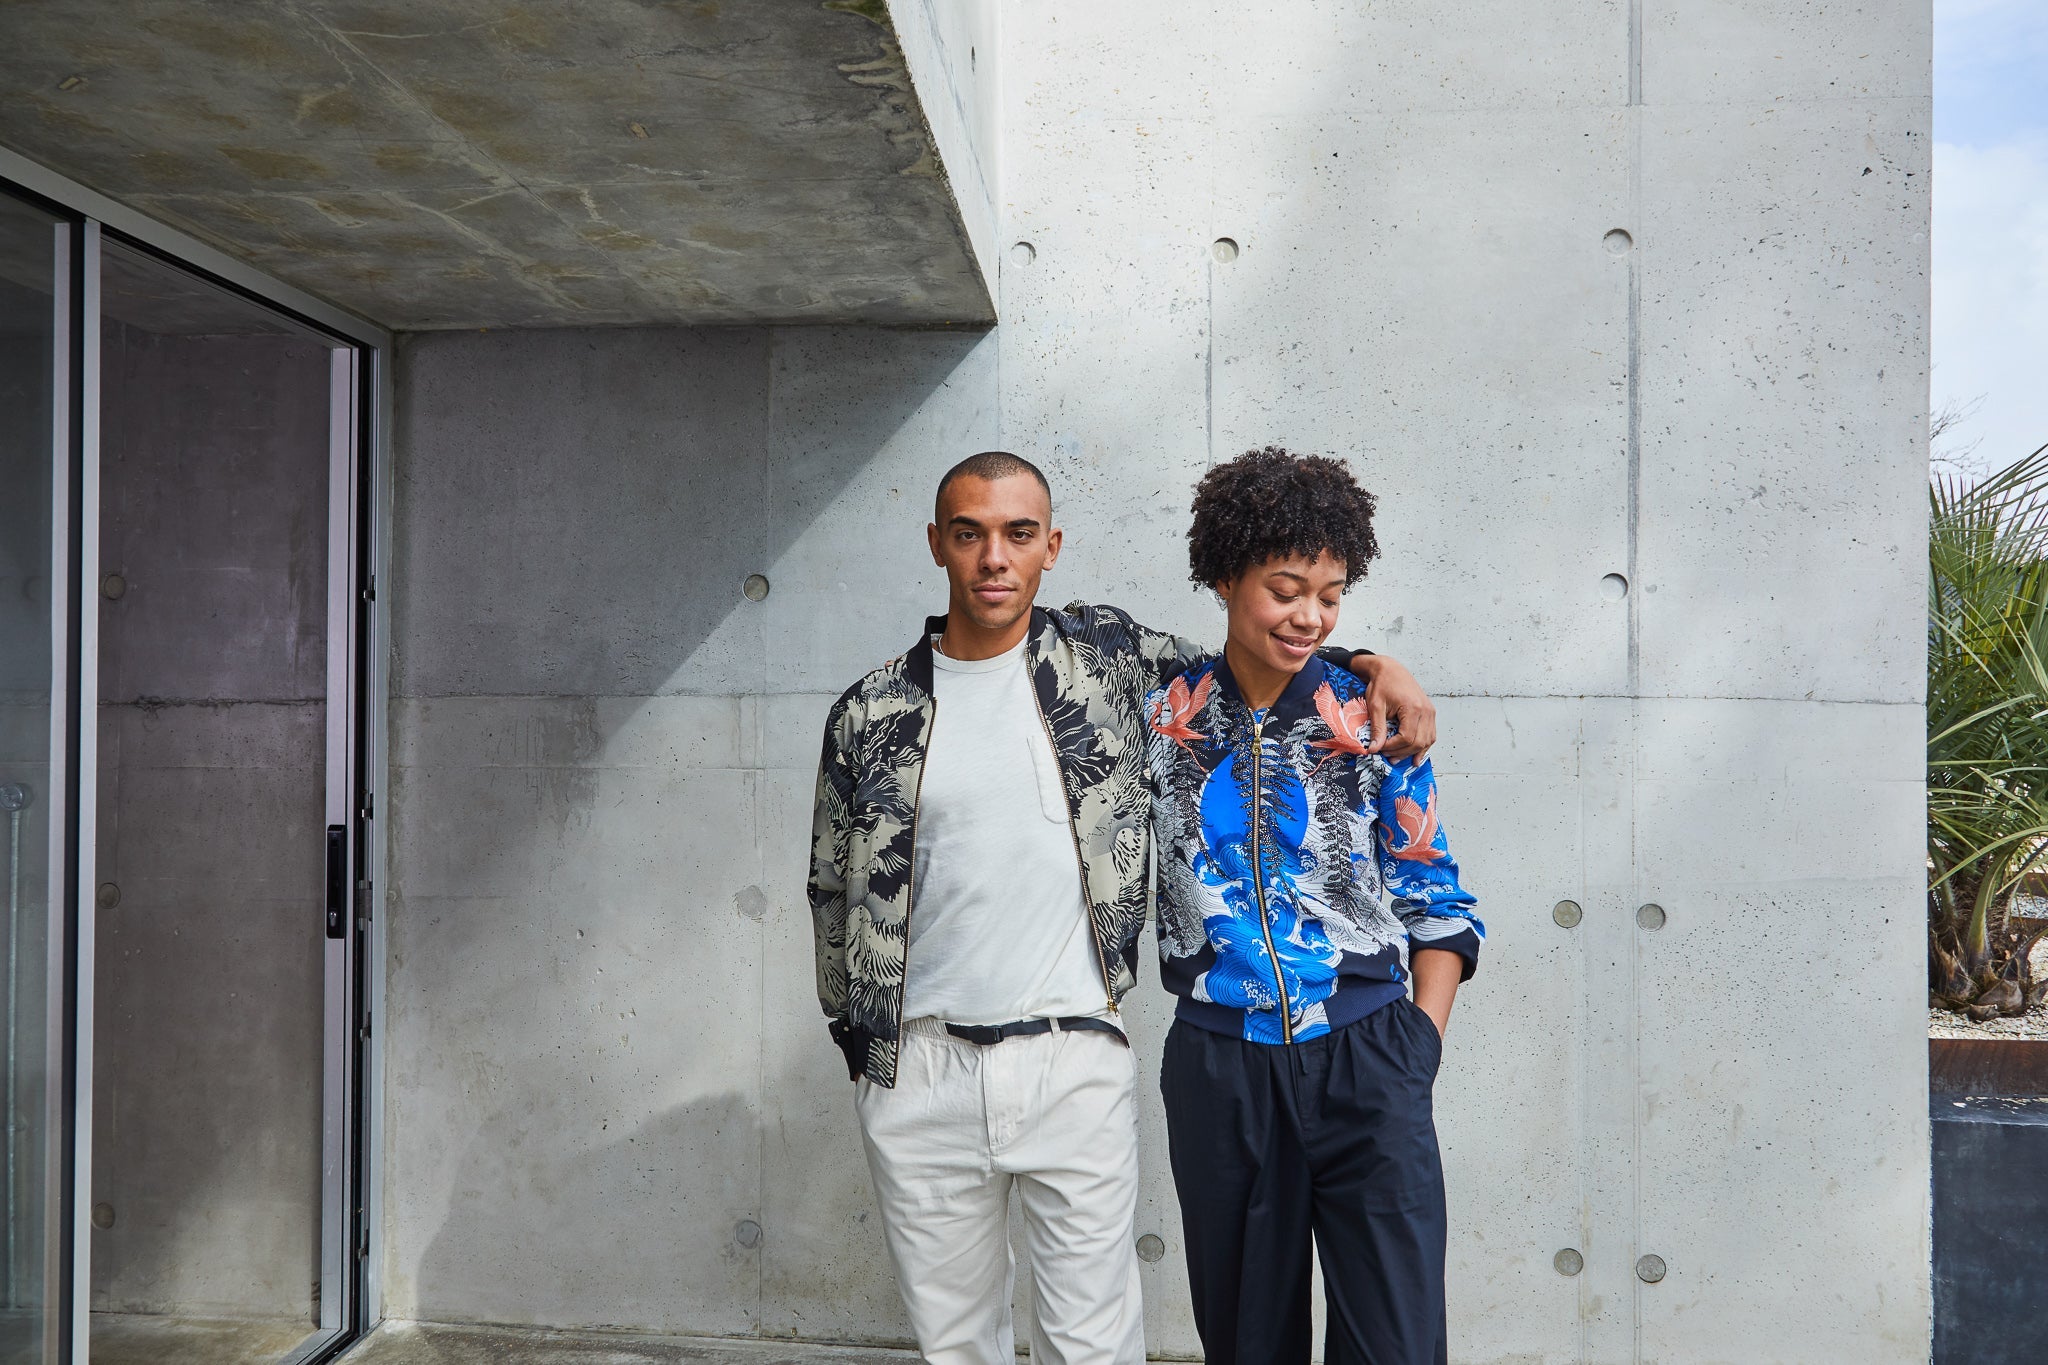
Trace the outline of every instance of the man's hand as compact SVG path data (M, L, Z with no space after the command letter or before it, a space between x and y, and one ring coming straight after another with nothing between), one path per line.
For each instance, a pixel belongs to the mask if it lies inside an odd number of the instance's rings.
M1351 662L1352 670L1368 682L1367 713L1371 740L1366 752L1380 754L1389 759L1412 758L1419 763L1436 741L1436 708L1405 665L1385 655L1356 655Z

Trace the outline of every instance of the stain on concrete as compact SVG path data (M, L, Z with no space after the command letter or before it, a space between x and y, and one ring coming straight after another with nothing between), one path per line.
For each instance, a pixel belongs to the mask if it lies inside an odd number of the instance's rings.
M344 205L317 197L308 201L339 225L350 227L362 226L373 220L396 220L399 215L389 206L369 197L359 197Z
M767 898L758 885L749 885L741 890L734 898L735 907L742 918L758 923L764 921L768 905Z
M435 158L430 153L429 146L409 144L383 145L371 153L376 169L398 175L408 175L416 173L433 164Z
M693 1337L659 1337L597 1332L565 1332L515 1328L417 1323L385 1323L367 1340L341 1358L351 1365L501 1365L881 1365L914 1359L909 1352L811 1344Z
M512 8L489 28L490 34L508 48L536 53L555 53L563 48L555 28L531 8Z
M250 126L248 119L233 114L217 112L208 105L204 98L196 98L185 103L181 112L199 123L209 126L238 131L247 130Z
M111 138L119 136L112 129L74 107L66 106L36 95L28 95L25 100L26 105L34 110L44 124L71 134Z
M910 77L899 46L892 40L883 41L881 55L868 61L841 63L837 69L857 86L883 92L883 102L897 118L887 135L891 146L914 148L918 155L898 171L898 175L927 177L944 182L944 175L934 140L911 85Z
M314 159L292 153L252 147L222 146L220 153L253 179L261 181L301 183L323 183L328 177L327 167Z
M893 26L884 0L826 0L823 6L826 10L857 14L886 29L893 31Z
M354 90L348 85L339 85L300 95L294 113L295 121L302 123L308 121L331 127L354 127L363 121L364 111Z
M198 174L196 162L178 153L165 151L143 151L132 155L129 165L136 174L153 185L170 186L191 182Z
M429 92L425 97L427 105L440 120L450 127L488 141L502 141L505 129L518 127L526 121L529 111L526 107L490 93L466 87ZM514 161L527 160L528 156L519 144L505 141L501 145Z
M733 252L746 252L767 246L774 240L772 234L739 230L714 222L699 222L690 226L685 239L708 249Z
M143 14L130 10L130 22L172 44L237 63L245 63L252 69L277 69L297 64L305 55L299 47L258 22L243 8L235 11L242 18L231 18L225 9L216 15L205 12L208 7L192 5L145 5Z
M606 250L643 250L657 248L662 244L645 234L625 229L599 225L594 225L578 229L585 239Z
M225 1361L265 1361L278 1359L291 1352L312 1334L308 1323L297 1319L218 1319L177 1315L94 1312L91 1317L91 1356L96 1365L218 1365Z

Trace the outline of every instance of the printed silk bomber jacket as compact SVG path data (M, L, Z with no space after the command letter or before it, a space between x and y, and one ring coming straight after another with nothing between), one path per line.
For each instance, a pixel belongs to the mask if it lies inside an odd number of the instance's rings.
M1259 1043L1293 1042L1340 1029L1406 993L1408 957L1413 946L1458 952L1469 979L1484 935L1438 822L1436 785L1430 764L1366 755L1365 687L1353 674L1312 657L1263 717L1252 713L1221 659L1196 665L1147 696L1148 767L1160 878L1157 910L1163 981L1180 999L1175 1013L1191 1024ZM1382 887L1394 898L1392 912L1382 904Z
M898 1056L918 793L935 708L931 638L944 632L945 617L934 617L908 653L869 673L842 695L828 713L815 806L809 894L814 923L818 996L852 1076L893 1088ZM1136 944L1145 918L1150 844L1142 703L1148 690L1207 656L1192 642L1147 629L1116 608L1075 603L1060 611L1034 607L1026 656L1032 687L1062 773L1082 883L1109 1008L1121 1000L1135 980ZM1351 657L1348 651L1327 651L1339 672Z

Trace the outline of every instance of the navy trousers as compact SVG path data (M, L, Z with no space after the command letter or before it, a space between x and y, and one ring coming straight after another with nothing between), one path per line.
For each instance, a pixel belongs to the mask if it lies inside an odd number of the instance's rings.
M1162 1078L1171 1161L1181 1211L1195 1314L1208 1365L1307 1365L1311 1354L1311 1245L1321 1254L1326 1297L1325 1365L1444 1365L1446 1358L1444 1275L1447 1212L1431 1097L1442 1041L1428 1016L1405 996L1344 1028L1300 1044L1258 1044L1175 1021L1165 1044Z

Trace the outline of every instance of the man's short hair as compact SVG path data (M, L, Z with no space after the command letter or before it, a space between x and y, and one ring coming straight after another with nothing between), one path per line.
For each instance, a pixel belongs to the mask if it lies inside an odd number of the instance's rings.
M1033 463L1015 454L1004 451L983 451L963 459L946 472L940 481L935 495L934 520L938 520L938 506L946 489L955 479L965 476L993 481L1002 478L1026 474L1035 479L1046 493L1049 505L1051 500L1050 486L1043 472Z
M1248 452L1210 469L1197 484L1188 534L1192 582L1206 586L1234 580L1247 569L1273 558L1330 554L1345 563L1346 587L1362 579L1379 551L1372 524L1375 497L1358 485L1343 462L1324 456L1295 454L1283 448L1271 446Z

